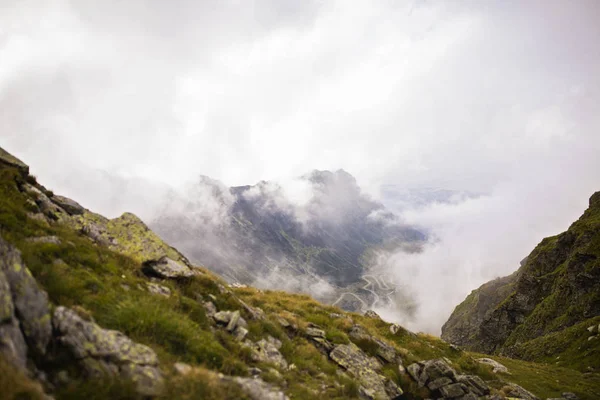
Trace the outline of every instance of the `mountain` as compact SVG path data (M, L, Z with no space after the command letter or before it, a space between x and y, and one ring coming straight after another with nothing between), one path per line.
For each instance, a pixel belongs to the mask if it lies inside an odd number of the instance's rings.
M363 193L352 176L343 170L333 171L314 171L294 182L302 192L303 202L296 199L288 188L269 182L261 182L253 186L229 187L204 176L184 194L172 194L159 215L149 224L160 236L184 251L193 262L206 266L233 282L268 287L284 288L288 290L308 293L326 301L332 302L360 282L368 269L371 257L376 249L393 249L408 243L417 243L425 239L422 233L401 223L395 215ZM361 299L356 303L339 302L351 309L367 308L374 300L369 291L360 291L364 284L351 292Z
M600 395L600 377L597 372L586 374L552 365L535 364L496 356L481 360L478 354L463 351L433 336L412 333L398 325L387 323L371 311L362 315L319 303L308 296L246 287L228 286L223 279L204 268L194 265L184 254L161 239L140 219L129 212L111 220L95 213L71 199L53 193L30 175L28 166L0 149L0 397L7 400L28 399L69 399L280 400L317 398L328 399L404 399L439 398L486 399L555 397L593 399ZM489 362L501 362L510 372L494 371Z
M429 205L438 203L445 204L456 204L464 201L468 199L480 197L480 193L431 187L408 187L388 184L381 187L381 201L387 208L395 212L400 212L407 209L421 208Z
M600 364L600 254L600 192L596 192L589 200L589 207L581 217L564 232L556 236L545 238L521 263L521 267L512 275L489 282L474 291L454 311L442 329L442 337L446 340L473 350L494 354L502 354L525 359L552 362L577 368L583 371L600 370Z

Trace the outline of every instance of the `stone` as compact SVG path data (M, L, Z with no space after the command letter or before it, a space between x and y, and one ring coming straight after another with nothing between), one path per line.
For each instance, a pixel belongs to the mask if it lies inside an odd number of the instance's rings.
M434 359L423 362L423 369L421 373L422 378L420 379L425 379L424 374L428 380L433 380L437 379L441 377L447 377L455 381L456 379L456 374L455 370L450 367L443 359Z
M479 396L483 396L489 394L490 390L488 386L479 376L473 375L457 375L457 382L463 383L470 391Z
M396 324L391 324L389 328L391 334L392 333L394 335L398 334L401 330L402 329L400 325Z
M240 299L238 299L238 301L243 308L247 311L250 316L251 319L258 320L262 320L265 318L265 314L263 310L258 307L253 307L249 305Z
M27 361L27 345L19 326L19 322L15 315L11 291L8 281L4 273L0 269L0 354L14 366L24 372L26 371Z
M490 365L493 369L493 373L502 373L509 374L509 371L505 366L494 360L489 358L478 358L480 359L476 359L476 361L483 364Z
M181 375L186 375L190 374L193 370L193 367L188 364L180 362L176 362L173 366L177 373Z
M252 346L252 356L255 361L269 362L275 365L280 368L285 369L287 368L288 364L284 357L279 351L282 345L280 341L268 335L267 339L262 339Z
M460 383L455 383L450 385L442 386L439 390L440 394L445 398L457 398L466 394L467 394L468 391L464 385Z
M575 394L571 392L563 392L562 395L563 398L567 400L578 400L578 396Z
M427 386L431 391L435 391L442 387L450 384L453 383L452 379L445 377L441 377L431 381L427 384Z
M513 383L510 383L502 389L507 397L512 397L524 400L540 400L537 396L518 385Z
M149 292L153 294L161 295L167 297L167 298L171 296L171 292L170 288L167 287L159 284L150 282L146 284Z
M240 342L244 340L249 331L245 328L241 326L239 326L235 329L234 333L234 337Z
M89 222L81 227L81 232L98 244L104 246L110 246L112 242L111 238L106 229L97 224Z
M156 260L150 260L143 263L143 271L146 275L156 277L163 279L183 279L190 278L195 275L194 271L186 265L171 259L165 256L164 256Z
M407 370L410 376L417 382L418 382L419 387L423 387L424 386L426 382L423 382L420 377L421 375L421 371L422 367L421 365L417 363L413 363L407 367Z
M383 341L373 337L373 341L379 346L376 353L379 358L385 362L390 363L396 363L401 361L395 348Z
M353 325L350 330L349 334L350 338L351 338L355 340L372 340L372 338L368 333L362 326L358 325Z
M214 314L213 317L216 322L219 323L227 325L230 321L233 313L230 311L219 311Z
M310 327L309 326L306 330L306 335L312 337L317 337L324 338L325 336L325 331L321 329Z
M217 309L213 302L209 302L211 301L203 303L204 309L205 307L206 314L208 317L212 317L217 313Z
M230 319L226 327L226 331L233 332L237 326L239 319L240 321L241 315L240 317L240 312L236 310L237 311L232 312L231 315Z
M6 298L8 287L12 296L12 306L14 310L14 315L18 320L24 338L30 350L37 356L43 356L51 339L52 333L51 318L47 293L39 288L36 281L29 270L22 261L20 252L0 238L0 271L4 274L5 285L3 290ZM6 304L0 314L5 314L8 320L13 320L10 316L11 305L5 299L2 303ZM14 340L19 340L13 335Z
M109 330L104 329L92 322L85 321L73 310L60 306L55 311L52 319L57 343L73 358L73 362L79 364L85 374L91 377L107 376L124 378L133 382L138 393L144 396L157 396L163 391L164 381L158 365L158 358L152 349L144 345L136 343L119 331Z
M54 203L66 211L69 215L80 215L84 213L85 209L79 204L73 200L63 196L54 195L51 199Z
M248 369L249 374L252 376L257 376L261 374L262 374L262 370L256 367L252 367Z
M593 326L589 326L587 329L591 334L592 332L592 334L596 332L598 328L596 325L591 325Z
M278 388L265 382L261 379L257 377L252 378L234 377L223 378L229 380L231 380L239 385L242 389L253 400L289 400L285 393Z

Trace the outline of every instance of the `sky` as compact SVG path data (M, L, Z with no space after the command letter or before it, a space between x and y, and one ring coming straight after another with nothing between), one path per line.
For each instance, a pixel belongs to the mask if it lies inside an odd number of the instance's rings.
M435 331L451 306L488 278L511 272L541 238L562 231L581 214L600 181L600 24L600 3L594 0L466 1L213 1L104 0L0 0L0 145L27 162L36 176L49 187L111 217L129 209L142 213L144 205L151 201L152 188L180 187L204 174L230 185L252 184L260 180L287 180L315 169L344 169L354 175L362 188L377 199L381 185L422 186L487 193L483 197L451 205L437 204L404 212L405 221L435 229L438 241L422 254L409 259L393 254L380 268L406 282L401 266L409 265L414 272L411 282L423 305L418 321L406 321L417 329ZM439 289L428 298L419 286L428 283Z

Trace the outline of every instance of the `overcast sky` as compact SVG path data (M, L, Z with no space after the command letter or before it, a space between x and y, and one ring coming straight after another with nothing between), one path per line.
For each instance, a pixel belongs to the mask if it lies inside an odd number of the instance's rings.
M585 208L589 195L600 187L600 1L531 0L527 1L273 1L47 0L0 0L0 145L26 161L43 183L88 205L104 188L87 188L80 182L100 170L112 177L137 177L178 186L203 173L232 186L301 175L312 169L346 169L375 197L381 183L481 191L491 194L483 203L470 203L459 208L436 208L405 215L408 221L439 227L440 232L465 240L451 244L456 255L472 252L474 239L482 256L487 248L501 267L490 269L479 262L476 276L453 292L456 298L489 275L510 271L541 237L564 230ZM108 214L125 210L99 209Z

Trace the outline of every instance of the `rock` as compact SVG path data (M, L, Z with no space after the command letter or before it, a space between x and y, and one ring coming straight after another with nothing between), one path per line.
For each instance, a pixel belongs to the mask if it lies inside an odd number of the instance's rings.
M180 374L181 375L186 375L190 374L193 370L193 367L188 364L180 362L178 362L173 365L176 372Z
M395 392L394 397L402 394L402 390L393 383L389 383L388 379L377 373L382 367L381 363L373 357L369 357L359 348L355 344L351 343L347 345L341 344L334 347L330 354L331 359L346 370L357 379L360 385L360 391L363 396L370 399L388 399L392 397L387 390Z
M52 197L52 201L57 205L66 211L69 215L80 215L84 213L85 209L79 204L73 200L63 196L55 195Z
M567 400L578 400L578 396L575 394L571 392L563 392L562 395L563 398Z
M505 366L494 360L489 358L480 358L476 360L476 361L483 364L490 365L493 369L493 373L502 373L509 374L508 370Z
M371 310L367 310L364 314L365 317L377 319L381 319L381 318L375 311Z
M274 364L278 367L283 369L287 368L288 364L284 357L279 351L282 345L280 341L270 336L268 336L266 340L262 339L258 342L252 347L253 353L253 358L257 361L268 362Z
M219 311L221 312L216 312L213 316L214 320L218 323L225 324L225 325L229 324L230 321L233 313L230 311Z
M453 383L452 379L445 377L441 377L431 381L427 384L427 386L431 391L435 391L442 387Z
M467 394L468 391L464 385L460 383L449 384L451 385L442 386L439 390L440 394L445 398L457 398Z
M349 335L351 339L358 340L372 340L372 338L368 333L362 326L358 325L353 325L350 330Z
M108 233L104 228L97 224L89 222L81 227L81 232L90 238L95 242L103 246L110 246L112 242L112 239Z
M401 326L397 324L391 324L389 328L390 332L394 335L395 335L402 330Z
M209 302L211 301L203 303L204 309L205 307L206 314L208 317L212 317L217 313L217 309L213 302Z
M238 301L242 306L250 315L251 319L259 320L263 320L265 318L265 314L263 310L257 307L252 307L240 299L238 299Z
M25 373L27 365L27 346L23 335L20 329L18 320L15 315L14 304L13 305L11 290L4 272L0 271L0 354L13 365Z
M289 328L292 326L289 321L284 318L277 315L273 318L284 328Z
M235 329L234 334L236 340L240 341L240 342L244 340L249 331L245 328L241 326L239 326Z
M290 400L283 391L265 382L261 379L256 377L250 378L234 377L236 378L225 378L232 380L240 386L249 396L253 400Z
M14 317L18 319L21 331L28 346L35 356L43 356L51 339L52 331L50 313L47 294L39 288L36 281L22 261L20 252L0 238L0 270L3 274L3 285L4 299L0 300L4 309L0 311L0 315L5 316L6 321L9 321L7 328L7 334L14 330L8 327L15 323ZM14 335L10 335L11 341L16 346L15 351L19 352L20 345L16 342L20 340ZM9 291L12 296L12 301L8 301Z
M60 220L64 218L64 217L68 217L68 213L63 209L51 201L49 197L40 190L33 186L28 184L24 184L23 188L27 194L28 194L34 199L36 204L39 208L42 213L52 220Z
M385 362L389 363L393 363L402 362L395 348L379 339L373 337L373 341L378 345L377 356Z
M170 297L171 295L171 291L168 287L154 283L151 282L146 284L149 292L153 294L161 295L166 297Z
M403 393L402 389L394 382L392 380L388 379L385 383L385 389L388 396L392 399L396 399L397 397L402 395Z
M164 256L157 260L150 260L143 263L143 272L147 275L164 279L184 279L189 278L195 275L193 270L186 265L173 260L165 256Z
M512 397L525 400L540 400L537 396L518 385L513 383L510 383L502 389L507 397Z
M454 344L450 344L449 348L455 351L460 352L463 350L460 347Z
M261 374L262 372L262 370L256 367L252 367L248 369L248 373L249 372L251 376L257 376Z
M423 369L421 372L422 379L427 378L426 380L433 380L437 379L441 377L447 377L456 382L456 374L455 370L450 367L443 359L434 359L423 362Z
M426 382L423 382L421 378L421 371L422 367L421 365L417 363L413 363L407 367L407 370L410 376L417 382L418 382L419 387L423 387L424 386Z
M329 316L329 318L334 319L342 318L343 316L342 314L336 313L330 313Z
M54 244L59 245L61 244L61 240L56 236L43 236L41 237L32 237L27 239L27 241L33 243L37 243Z
M308 327L305 332L307 336L313 337L317 337L324 338L325 336L325 331L321 329L310 327Z
M29 174L29 168L27 165L17 158L0 147L0 162L12 167L15 167L20 170L22 174L26 175Z
M236 310L237 311L232 312L231 315L230 319L226 327L226 331L233 332L237 326L239 319L240 321L241 315L240 317L240 312Z
M597 336L591 336L586 340L591 341L597 339Z
M106 330L94 323L83 320L78 314L67 308L60 306L55 309L53 317L53 323L57 341L62 347L82 369L87 376L94 377L106 376L124 378L133 382L138 393L144 396L157 396L162 392L164 385L163 377L158 367L158 359L153 350L144 345L136 343L120 332L112 330Z
M590 333L594 334L593 333L597 332L598 328L598 326L597 325L593 325L587 328L587 329Z
M457 382L463 383L469 390L478 396L483 396L489 394L490 390L488 386L479 376L471 375L457 375Z

